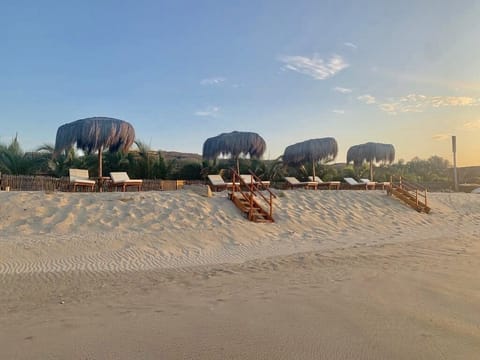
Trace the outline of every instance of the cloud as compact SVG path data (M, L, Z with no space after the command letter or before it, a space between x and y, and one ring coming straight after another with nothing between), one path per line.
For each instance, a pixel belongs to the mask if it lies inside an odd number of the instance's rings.
M436 141L443 141L449 139L451 136L447 134L436 134L432 136L432 139Z
M463 124L463 128L466 129L480 129L480 120L475 120L477 121L472 121L466 122Z
M378 105L380 109L384 111L393 115L396 115L397 113L397 108L396 104L388 103L384 103Z
M333 88L334 91L339 93L346 94L351 93L352 91L352 89L340 87L336 86L338 87Z
M207 116L213 117L217 116L219 111L220 111L220 108L216 106L210 106L206 108L205 109L196 111L194 114L194 115L204 117L209 117Z
M357 99L367 104L375 104L376 102L376 98L373 96L369 94L364 94L366 95L362 95L358 97L357 98Z
M226 81L226 78L222 77L214 77L210 78L201 79L200 84L206 86L219 85Z
M285 64L282 68L282 70L291 70L311 77L317 80L324 80L335 75L342 70L348 67L349 65L340 55L333 55L330 59L326 60L322 59L315 54L312 58L301 56L280 56L278 60Z
M344 46L349 47L353 49L357 49L357 45L354 44L350 42L346 42L345 41Z
M335 110L331 110L333 111L331 112L342 115L345 114L345 110L338 109L333 109Z
M428 96L420 94L410 94L402 97L390 98L384 100L376 99L372 96L367 94L358 97L357 99L366 103L367 104L377 104L379 109L392 115L395 115L399 113L406 113L423 112L430 109L436 109L444 107L453 107L476 106L480 105L480 99L463 96Z
M478 105L479 103L478 99L470 98L472 97L456 96L448 96L446 97L436 96L430 98L430 102L433 107L454 106L465 106Z

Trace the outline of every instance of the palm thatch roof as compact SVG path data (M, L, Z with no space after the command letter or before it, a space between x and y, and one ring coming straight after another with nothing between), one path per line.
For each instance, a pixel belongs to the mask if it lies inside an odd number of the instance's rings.
M213 160L222 155L228 156L229 155L236 159L242 154L252 157L261 157L264 153L266 149L266 142L261 136L256 133L250 132L242 132L235 131L228 133L223 133L217 136L209 138L203 143L203 158L209 160Z
M284 162L291 165L300 165L309 162L315 163L320 161L333 159L337 156L338 150L338 145L336 140L330 136L325 138L312 139L297 143L289 146L284 150L283 159Z
M70 123L65 124L59 127L57 131L54 153L57 155L74 144L80 149L88 153L91 153L101 149L109 149L112 153L120 150L127 151L133 143L135 138L135 132L133 126L129 123L125 121L106 117L93 117L78 120Z
M395 149L393 145L389 144L377 143L373 142L369 142L364 144L355 145L349 148L347 154L347 163L353 162L355 166L359 166L366 162L385 162L392 163L395 159Z

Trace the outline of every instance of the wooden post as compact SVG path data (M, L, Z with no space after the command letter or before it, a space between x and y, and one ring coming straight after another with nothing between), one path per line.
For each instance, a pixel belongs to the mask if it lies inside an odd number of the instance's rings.
M373 178L373 161L370 161L370 181L374 181Z
M98 191L101 192L103 191L103 182L102 173L103 175L102 162L103 158L102 155L102 151L103 149L101 145L98 151Z
M98 151L98 176L100 180L102 177L103 170L102 167L102 147L101 145Z
M269 203L269 213L271 219L273 215L272 197L272 195L270 192Z
M453 160L453 167L454 173L453 171L454 183L454 190L457 191L458 191L458 179L457 174L456 155L456 136L452 136L452 142Z

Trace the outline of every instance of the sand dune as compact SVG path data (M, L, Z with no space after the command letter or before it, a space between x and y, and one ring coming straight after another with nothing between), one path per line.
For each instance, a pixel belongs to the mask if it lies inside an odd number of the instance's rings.
M72 193L0 192L0 358L19 359L44 358L193 359L412 359L475 359L480 351L480 289L477 275L480 270L480 196L472 194L432 193L429 198L432 213L420 214L380 191L297 191L277 191L273 224L254 224L245 219L222 192L209 199L188 191L124 193Z
M480 220L480 198L466 194L431 194L431 205L434 210L431 215L419 214L382 192L342 191L281 191L275 202L275 224L257 224L248 222L226 197L226 193L220 193L209 199L188 191L172 192L110 193L73 193L11 192L0 193L2 204L0 211L2 239L0 243L0 274L82 270L87 271L129 271L235 262L280 255L345 247L382 244L408 240L414 232L418 238L434 238L440 236L451 236L458 233L478 235Z

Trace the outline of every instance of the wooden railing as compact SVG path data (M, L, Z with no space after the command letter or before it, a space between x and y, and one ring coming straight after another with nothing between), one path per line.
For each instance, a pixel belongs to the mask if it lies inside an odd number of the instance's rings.
M428 201L427 194L428 192L426 188L418 184L404 180L401 176L397 179L392 176L390 181L391 185L390 189L398 188L409 193L414 199L417 206L422 205L428 208Z
M268 206L268 213L271 219L272 218L273 212L273 200L276 196L269 188L265 186L259 177L257 176L250 169L249 171L251 178L248 185L235 170L236 169L231 169L232 173L232 183L233 181L232 191L233 193L237 192L241 193L242 197L249 202L249 218L251 220L253 209L254 196L257 196L263 200ZM268 198L261 192L263 191L268 192ZM248 189L248 192L241 191L243 187L244 188Z

